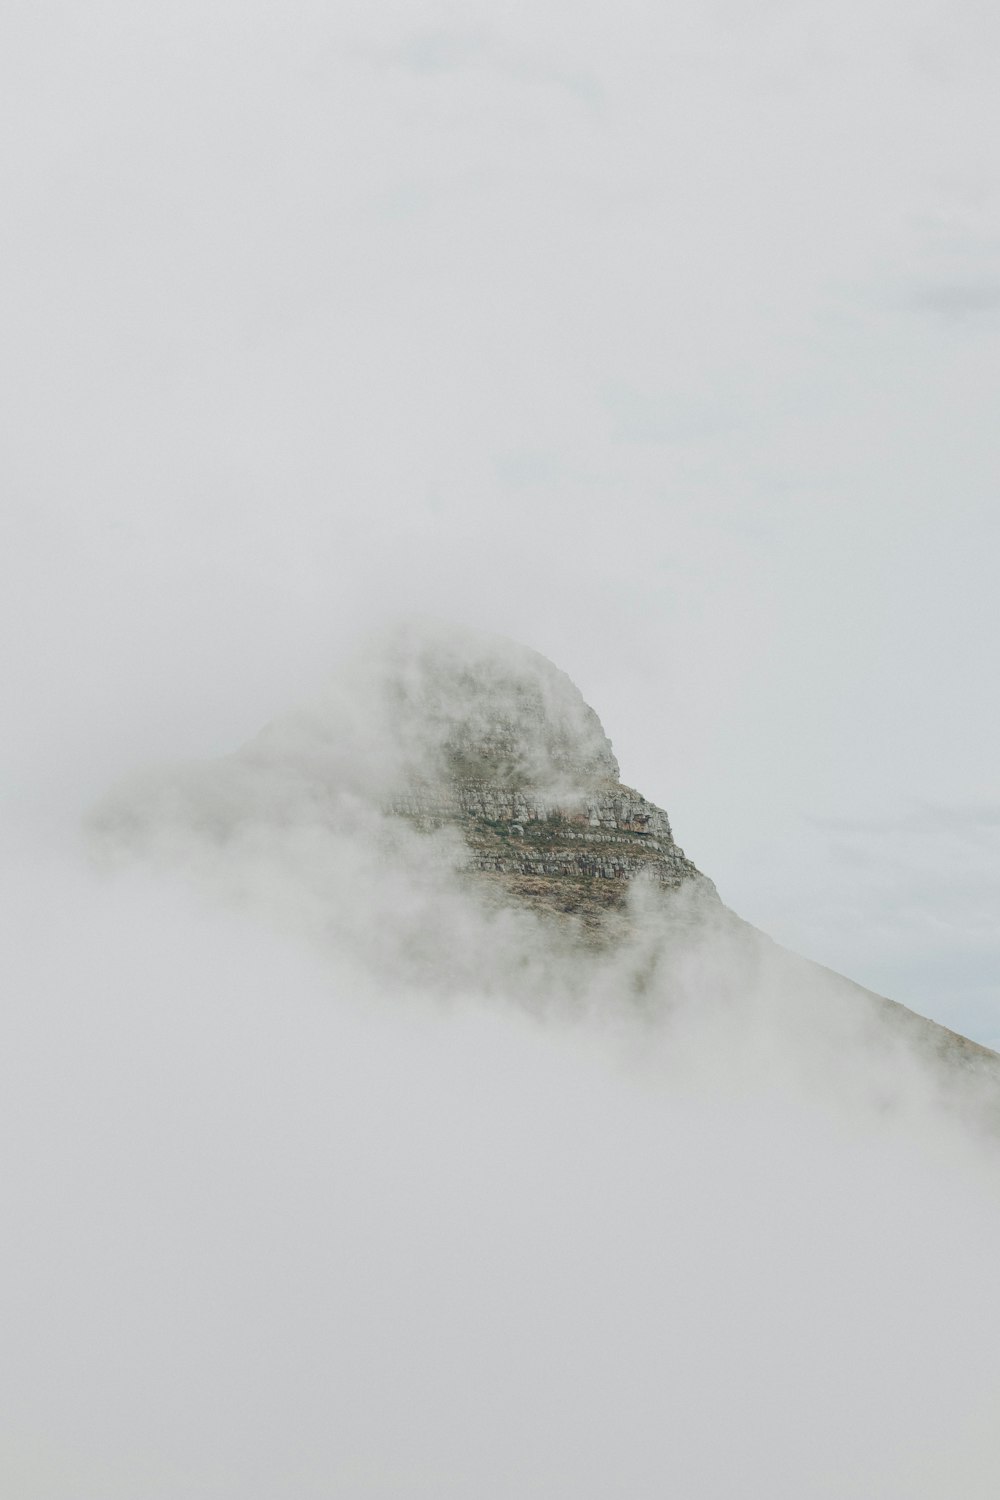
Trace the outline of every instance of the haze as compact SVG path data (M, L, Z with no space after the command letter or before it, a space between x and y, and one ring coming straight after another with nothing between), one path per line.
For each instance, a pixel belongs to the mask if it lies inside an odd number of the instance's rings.
M6 1213L1 1464L17 1497L573 1497L994 1497L999 1473L996 1145L946 1110L922 1072L860 1056L856 1087L831 1083L821 997L749 982L727 950L693 955L671 1023L633 1015L609 971L554 970L514 923L488 929L464 897L404 862L400 873L272 840L222 868L203 858L182 821L114 875L94 868L79 839L82 820L122 777L227 753L321 687L371 626L411 609L514 636L569 671L610 732L625 780L668 809L678 838L732 907L785 944L988 1044L999 1039L995 662L998 16L978 3L729 6L511 4L36 4L3 14L5 539L2 554L5 1006L0 1118ZM455 940L452 970L413 962L412 934L430 919ZM316 891L343 900L340 925L318 931Z

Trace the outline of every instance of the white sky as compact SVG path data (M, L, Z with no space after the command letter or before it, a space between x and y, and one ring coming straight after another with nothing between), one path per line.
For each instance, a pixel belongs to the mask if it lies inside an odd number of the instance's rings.
M5 486L2 609L9 728L2 769L21 811L69 821L130 764L227 750L307 691L356 629L400 609L423 609L523 639L569 671L602 717L628 780L669 810L678 839L737 911L787 944L983 1040L1000 1040L996 647L998 329L1000 325L1000 12L988 3L736 4L401 3L11 4L2 21Z
M7 0L0 16L2 507L0 623L3 639L0 1171L10 1225L0 1256L0 1469L20 1500L272 1500L275 1495L505 1500L758 1496L773 1500L991 1500L997 1489L998 1207L995 1143L951 1122L925 1077L859 1041L849 1063L823 1037L848 1023L817 991L786 994L769 1030L742 963L731 986L694 967L662 1036L614 1004L584 1025L531 1006L515 918L479 992L441 999L394 965L394 946L445 922L459 971L479 963L481 919L452 925L432 886L411 889L314 845L299 827L235 869L281 930L158 871L99 880L73 844L84 810L133 766L225 753L309 692L365 628L411 609L515 636L568 670L603 719L628 781L668 809L678 839L736 910L786 944L977 1037L1000 1043L995 595L1000 301L1000 10L983 0L728 4L261 0ZM352 942L314 950L281 927L289 912L331 937L327 877L340 880Z

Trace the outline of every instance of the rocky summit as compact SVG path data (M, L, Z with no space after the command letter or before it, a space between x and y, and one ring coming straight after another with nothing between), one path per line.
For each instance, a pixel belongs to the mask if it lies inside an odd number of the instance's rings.
M420 753L405 770L400 789L388 800L387 810L425 831L451 826L460 830L468 851L467 873L545 915L579 917L592 937L604 932L609 915L624 909L630 883L640 880L659 890L674 890L689 881L717 902L715 889L674 841L667 813L621 782L618 764L602 725L570 678L533 650L489 638L464 636L461 655L452 636L398 642L386 687L388 714Z

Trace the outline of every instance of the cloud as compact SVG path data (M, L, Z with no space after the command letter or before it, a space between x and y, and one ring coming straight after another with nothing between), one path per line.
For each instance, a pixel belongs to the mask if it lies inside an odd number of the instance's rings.
M941 282L924 286L913 294L913 305L920 310L931 312L952 320L966 320L990 314L1000 305L1000 281Z
M541 1003L552 977L513 961L527 929L488 923L455 897L446 909L453 946L475 940L477 973L424 968L395 934L425 924L400 900L414 880L354 864L364 943L345 942L335 921L303 944L274 932L275 884L300 911L302 880L271 833L269 904L196 897L186 878L134 871L100 882L68 852L21 868L4 924L11 1002L5 1009L0 1116L8 1234L2 1283L8 1360L0 1432L7 1482L31 1500L197 1495L456 1496L660 1494L863 1497L991 1497L998 1459L995 1352L1000 1316L995 1266L1000 1236L996 1152L943 1115L905 1059L858 1054L858 1069L896 1104L830 1078L830 1037L813 1023L834 999L799 989L769 1015L769 984L781 973L749 950L692 951L673 977L672 1024L641 1013L591 965L590 1004ZM798 1012L798 1030L773 1024Z
M843 995L748 940L629 953L628 965L554 962L531 922L471 908L447 840L375 857L386 826L359 797L335 802L340 855L309 824L301 781L167 775L149 796L151 863L99 877L74 850L80 810L136 764L218 760L311 686L345 639L388 608L436 609L528 640L569 668L605 716L628 778L671 810L684 843L735 905L804 950L985 1037L997 1035L990 864L941 831L880 842L842 850L803 832L802 813L984 800L995 780L995 379L988 313L899 315L916 287L993 288L996 111L985 11L933 24L902 4L776 13L766 29L707 8L528 6L428 12L424 39L408 3L82 8L59 1L11 10L2 53L8 301L1 373L10 433L2 581L5 999L0 1105L7 1208L4 1468L18 1496L448 1494L722 1493L973 1496L996 1489L996 1186L992 1158L946 1122L921 1070L859 1037ZM637 430L660 432L662 392L684 396L682 442L614 442L602 391L635 392ZM916 41L947 63L931 81L908 65ZM706 395L726 401L732 424L701 423Z
M30 1500L315 1495L390 1497L684 1495L934 1500L992 1495L1000 1449L995 1419L1000 1223L996 1134L983 1132L974 1070L947 1081L849 984L777 949L716 905L682 898L666 908L638 888L631 936L617 948L589 948L470 888L456 842L403 829L381 804L398 779L431 774L441 738L461 749L469 659L503 688L503 666L537 672L549 719L609 750L569 684L524 649L459 636L436 678L411 630L407 648L394 633L353 657L313 700L224 758L133 775L97 815L110 865L98 869L67 834L6 846L0 1137L8 1233L1 1282L6 1350L0 1440L7 1483Z
M525 39L508 28L504 33L484 24L470 27L425 27L408 32L401 40L363 49L363 54L379 66L398 67L419 77L458 75L472 71L496 82L566 94L591 111L600 109L605 97L597 76L590 70L576 70L563 64L559 49L550 45L525 46Z
M891 816L863 819L844 817L809 818L809 822L818 828L849 835L891 837L909 834L932 833L978 842L982 836L992 836L993 831L1000 827L1000 807L996 803L953 805L929 803L912 806Z
M452 29L423 29L412 33L386 51L386 57L418 72L438 73L463 68L480 62L489 51L488 34L481 30L460 31Z

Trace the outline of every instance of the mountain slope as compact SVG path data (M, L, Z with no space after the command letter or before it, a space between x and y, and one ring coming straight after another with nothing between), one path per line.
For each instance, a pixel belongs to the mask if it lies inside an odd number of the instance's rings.
M600 721L569 678L537 653L506 640L422 623L387 633L356 657L316 701L273 722L242 749L218 762L142 777L109 798L94 820L100 843L114 853L142 851L211 880L228 895L356 952L385 973L406 972L441 990L512 988L526 1004L548 1004L554 994L574 995L582 1005L631 1003L665 1015L685 1004L741 1030L747 1055L761 1058L766 1038L801 1037L801 1056L822 1055L832 1075L846 1076L863 1058L918 1059L953 1098L985 1089L991 1115L1000 1100L1000 1059L996 1054L772 943L724 907L713 885L675 843L666 812L620 781L617 761Z

